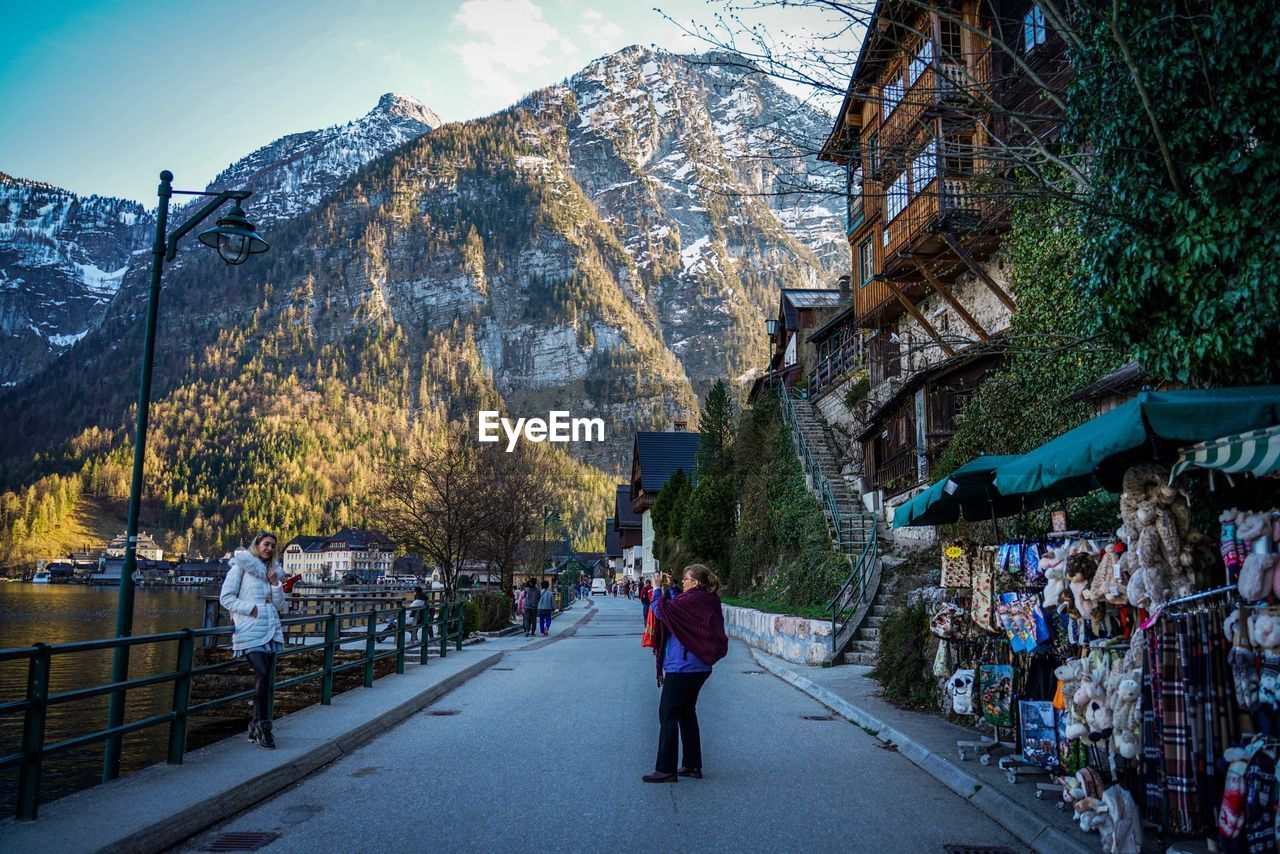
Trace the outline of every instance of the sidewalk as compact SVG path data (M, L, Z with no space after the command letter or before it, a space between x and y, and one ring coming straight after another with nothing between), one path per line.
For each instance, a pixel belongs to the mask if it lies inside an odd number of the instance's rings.
M853 665L803 668L753 648L750 652L760 665L884 742L894 745L903 756L965 799L1034 850L1056 854L1068 852L1097 852L1101 848L1098 834L1086 834L1070 819L1070 813L1057 811L1058 795L1046 793L1043 800L1035 799L1036 781L1049 782L1048 777L1029 777L1011 785L994 757L989 766L982 766L972 753L968 762L960 762L956 741L977 739L975 732L933 715L901 710L878 696L879 683L868 676L872 668Z
M518 635L466 646L424 666L409 663L403 675L389 675L377 680L371 689L356 688L334 696L332 706L315 705L277 720L273 731L280 748L263 752L242 737L229 738L187 754L183 766L158 764L128 776L39 806L39 819L21 823L9 818L0 823L0 851L37 851L55 844L60 852L120 851L147 852L163 850L267 798L365 744L497 663L505 653L531 645L531 640ZM539 640L543 645L561 635L570 635L595 609L574 607L553 620L551 637Z

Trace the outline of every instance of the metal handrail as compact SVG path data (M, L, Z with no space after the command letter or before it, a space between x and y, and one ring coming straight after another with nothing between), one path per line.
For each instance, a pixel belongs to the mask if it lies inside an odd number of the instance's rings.
M193 666L196 639L232 635L233 626L181 630L156 634L54 644L37 643L29 647L0 650L0 662L27 659L28 679L25 699L0 704L0 716L23 713L23 727L20 751L0 758L0 768L19 766L16 818L29 821L37 818L43 759L165 723L170 725L167 763L182 764L186 748L187 720L193 714L242 701L254 695L253 690L192 704L189 696L193 677L220 672L241 663L239 659L209 665ZM404 674L407 652L419 651L419 663L427 664L430 643L439 642L438 656L445 657L451 641L460 652L463 639L463 603L453 602L438 605L406 606L346 613L307 614L280 619L282 626L324 625L324 641L287 646L275 659L324 650L324 665L318 670L277 683L274 668L271 675L271 703L277 688L321 680L321 705L331 704L334 674L363 666L365 687L371 687L376 678L374 664L394 657L396 673ZM46 720L51 706L170 682L174 685L172 710L133 722L80 734L49 745L45 741ZM49 679L53 657L129 646L178 643L177 664L173 671L104 684L51 693ZM350 662L334 664L336 649L364 638L363 656ZM359 634L342 634L342 623L354 625L363 620L364 628ZM394 633L395 648L378 652L376 644ZM406 622L409 614L426 611L426 620L412 627ZM406 643L406 633L411 627L422 630L419 640ZM394 614L395 629L378 625ZM438 639L429 637L429 630L439 628Z
M831 519L837 548L843 551L844 542L843 521L833 488L823 472L820 463L814 459L807 442L798 424L798 420L791 403L788 390L781 388L780 395L789 428L803 462L806 473L810 476Z
M837 646L848 618L860 606L868 601L869 591L868 583L878 558L878 530L873 514L859 514L871 522L871 534L845 582L829 603L827 609L831 615L832 629L831 634L833 655L838 652Z

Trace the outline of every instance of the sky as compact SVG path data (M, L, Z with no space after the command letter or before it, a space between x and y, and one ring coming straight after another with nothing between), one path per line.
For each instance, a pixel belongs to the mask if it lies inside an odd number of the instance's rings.
M179 188L202 188L228 164L283 135L342 123L370 111L385 91L416 97L447 121L463 120L503 109L528 92L570 76L596 57L636 43L687 53L704 51L708 45L685 34L654 7L681 23L713 24L725 3L694 0L275 0L226 6L216 0L47 0L37 3L5 3L5 26L0 29L0 172L50 183L78 193L135 198L151 208L160 169L172 170ZM816 11L775 8L755 14L752 20L794 34L833 29Z

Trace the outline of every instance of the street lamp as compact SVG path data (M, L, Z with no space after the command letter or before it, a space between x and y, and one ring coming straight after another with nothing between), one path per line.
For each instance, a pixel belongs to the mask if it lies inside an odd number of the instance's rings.
M172 189L173 174L166 169L160 173L155 242L152 249L153 259L139 391L133 465L124 559L120 577L116 621L116 637L126 637L132 634L134 592L132 576L135 570L140 508L159 297L164 264L175 260L178 241L229 200L236 202L231 211L217 222L217 226L199 235L200 242L214 248L226 263L237 266L251 255L266 252L268 247L248 220L239 204L253 194L247 190L227 190L218 192L182 191ZM166 237L170 197L175 194L209 197L209 201ZM114 734L105 742L103 780L118 778L122 735ZM111 682L117 684L128 680L129 647L122 644L113 651ZM123 724L125 692L118 689L109 695L108 730L118 729Z
M774 344L777 332L778 321L774 318L766 318L765 325L769 340L769 359L766 368L769 380L769 388L773 389L773 375L772 360L774 353Z
M547 567L547 531L548 523L552 521L558 523L561 521L560 514L556 509L545 506L542 507L543 528L543 543L542 566L541 572L545 572Z

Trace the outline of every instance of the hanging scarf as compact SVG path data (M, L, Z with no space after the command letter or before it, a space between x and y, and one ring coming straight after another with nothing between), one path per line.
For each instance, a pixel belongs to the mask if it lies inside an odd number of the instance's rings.
M1163 738L1161 694L1161 638L1158 630L1145 633L1141 639L1147 646L1142 679L1142 772L1145 783L1145 804L1146 818L1156 824L1164 824L1165 784L1163 770Z
M1167 817L1166 829L1178 833L1195 833L1198 826L1194 760L1191 751L1191 734L1188 727L1186 700L1186 685L1183 664L1186 646L1184 642L1185 626L1169 619L1160 622L1161 645L1161 667L1164 759Z

